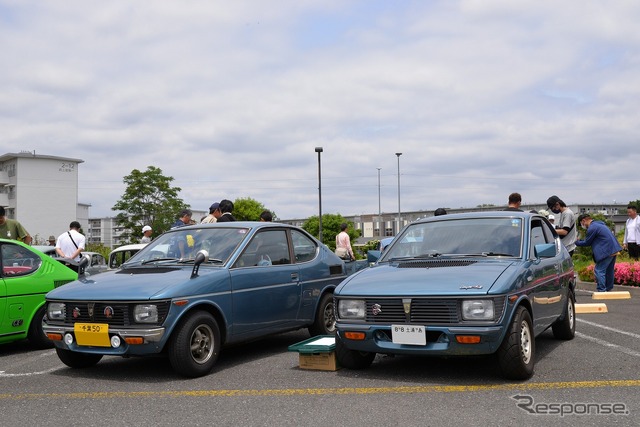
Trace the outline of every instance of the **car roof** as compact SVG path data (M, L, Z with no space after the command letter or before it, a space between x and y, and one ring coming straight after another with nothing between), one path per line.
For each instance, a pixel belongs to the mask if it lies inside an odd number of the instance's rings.
M498 210L497 210L493 211L470 212L435 216L421 219L414 222L415 223L429 222L445 220L480 218L520 218L527 219L533 217L545 218L541 215L528 212Z

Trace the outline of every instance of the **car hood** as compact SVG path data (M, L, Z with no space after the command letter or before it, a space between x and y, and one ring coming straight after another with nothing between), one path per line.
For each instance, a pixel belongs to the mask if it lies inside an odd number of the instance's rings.
M76 281L50 291L47 295L47 299L74 300L87 300L91 301L106 300L142 300L172 298L209 292L222 291L224 287L228 286L228 270L221 268L200 268L198 277L191 279L192 266L178 267L154 267L150 266L109 271L81 280Z
M401 263L379 264L359 272L348 278L339 285L335 292L335 296L396 296L409 295L413 296L440 295L486 295L498 280L513 263L513 261L497 261L493 262L481 261L472 261L467 265L458 265L454 262L448 264L444 262L440 265L434 262L422 263L405 262Z

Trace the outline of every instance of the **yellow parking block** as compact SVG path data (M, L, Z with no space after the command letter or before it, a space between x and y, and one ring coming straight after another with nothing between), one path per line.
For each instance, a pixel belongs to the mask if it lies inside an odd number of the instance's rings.
M594 292L592 295L592 299L595 300L618 299L631 299L630 291L611 291L609 292Z
M582 303L580 304L575 304L575 310L577 314L586 313L606 313L608 312L606 304L602 303Z

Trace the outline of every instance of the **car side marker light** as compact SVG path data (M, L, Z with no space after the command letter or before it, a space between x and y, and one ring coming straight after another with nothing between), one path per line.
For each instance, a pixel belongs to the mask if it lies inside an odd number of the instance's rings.
M365 333L361 332L345 332L345 335L344 333L345 338L352 340L364 340L365 338Z
M127 344L132 345L140 345L144 343L144 339L141 337L125 337L124 340Z
M481 337L480 336L468 335L456 335L456 341L461 344L476 344L480 343L481 339Z
M62 341L63 337L62 334L58 333L47 333L47 336L50 340L55 341Z

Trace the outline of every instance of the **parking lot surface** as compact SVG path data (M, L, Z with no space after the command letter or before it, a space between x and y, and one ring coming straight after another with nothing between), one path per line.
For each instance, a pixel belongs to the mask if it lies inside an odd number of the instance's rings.
M637 425L640 412L640 320L640 288L615 288L631 292L632 299L596 301L606 303L607 313L577 314L577 337L571 341L557 341L548 330L536 339L537 360L535 375L526 382L511 382L502 380L492 357L447 359L377 356L371 368L361 371L339 370L334 372L303 370L298 367L298 354L286 348L309 337L306 331L293 332L246 344L224 349L214 371L203 378L187 379L176 375L165 358L105 358L97 366L82 370L69 369L59 361L53 349L34 351L25 342L0 346L0 411L3 425L211 425L260 426L268 425L343 426L396 425L419 426L511 424L526 425ZM594 284L579 282L577 294L577 303L593 303Z

